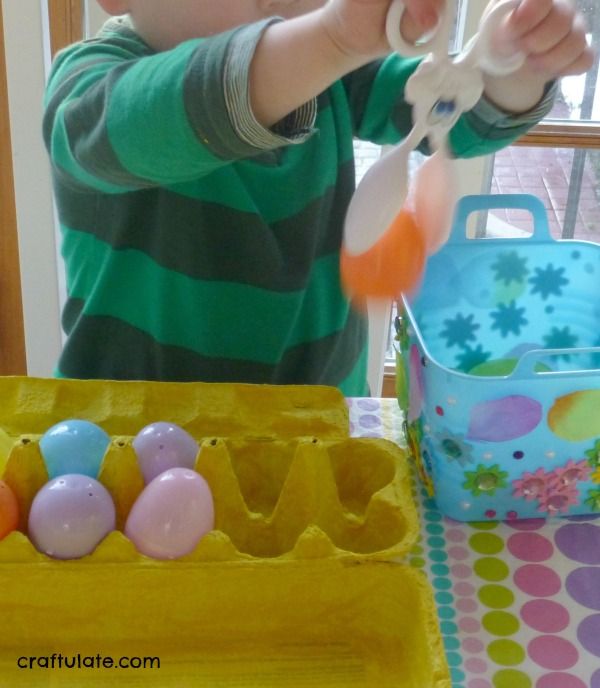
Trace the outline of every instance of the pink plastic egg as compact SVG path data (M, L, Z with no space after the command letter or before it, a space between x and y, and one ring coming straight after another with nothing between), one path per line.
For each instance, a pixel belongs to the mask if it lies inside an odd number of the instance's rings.
M145 487L132 507L125 526L125 534L142 554L158 559L175 559L191 552L203 536L214 528L214 508L212 495L209 487L204 478L194 471L186 468L174 468L161 473Z
M66 474L58 477L48 482L36 495L31 506L28 523L29 537L38 550L54 558L61 559L73 559L82 557L92 552L108 533L115 529L115 508L111 495L102 484L86 475L76 474Z
M150 483L153 479L167 469L179 467L193 469L199 446L192 436L176 424L167 422L155 422L144 427L136 436L133 441L133 446L146 484Z

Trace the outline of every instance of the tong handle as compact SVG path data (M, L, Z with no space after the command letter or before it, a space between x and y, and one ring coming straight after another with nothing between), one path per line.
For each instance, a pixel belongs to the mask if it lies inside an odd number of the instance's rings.
M386 35L391 48L402 56L409 57L421 56L433 53L437 56L442 56L448 53L452 13L450 8L454 6L454 0L448 1L441 14L437 25L433 31L428 34L425 40L415 43L411 43L405 40L400 31L401 20L406 8L401 0L393 0L389 8L386 19Z

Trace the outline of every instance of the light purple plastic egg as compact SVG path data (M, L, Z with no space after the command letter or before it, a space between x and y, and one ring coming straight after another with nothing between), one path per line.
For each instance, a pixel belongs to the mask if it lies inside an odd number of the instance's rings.
M44 485L34 498L30 510L28 524L29 537L38 550L56 559L76 559L91 553L97 546L115 527L115 508L111 495L103 485L94 479L82 474L66 474L53 479Z
M125 534L134 544L140 553L156 559L175 559L191 552L203 536L214 528L214 510L212 494L205 479L193 470L182 468L172 468L160 474L145 487L132 507L125 526Z
M136 436L133 441L133 446L146 484L150 483L156 476L171 468L186 468L193 469L199 446L192 436L176 424L167 422L155 422L144 427Z

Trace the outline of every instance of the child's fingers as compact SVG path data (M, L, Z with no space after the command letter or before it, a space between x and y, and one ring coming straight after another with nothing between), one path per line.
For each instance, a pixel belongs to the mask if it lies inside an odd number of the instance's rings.
M595 60L595 53L589 46L575 61L563 68L563 69L559 76L579 75L583 74L592 68Z
M440 10L443 4L440 0L402 0L406 9L406 13L417 26L421 29L430 29L434 27L437 22Z
M545 52L530 55L527 61L529 66L541 72L547 73L553 77L565 76L569 74L577 74L585 72L593 65L595 53L587 44L585 32L585 23L581 17L577 17L573 25L573 30L557 44Z
M537 54L546 53L559 44L573 32L576 15L575 9L570 3L559 1L540 23L519 38L518 45L528 54Z
M505 29L510 35L510 39L514 41L525 35L531 31L545 20L554 8L555 4L554 0L522 0L518 7L511 13L505 25Z
M403 16L401 31L406 40L411 42L415 41L427 32L435 27L439 21L439 17L446 4L446 0L402 0L406 10Z

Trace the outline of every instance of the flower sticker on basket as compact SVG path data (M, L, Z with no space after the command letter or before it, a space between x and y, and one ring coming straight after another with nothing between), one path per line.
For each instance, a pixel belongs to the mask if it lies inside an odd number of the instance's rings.
M514 282L518 284L523 284L529 272L526 266L527 262L527 257L521 256L515 250L498 253L495 262L490 266L495 274L495 281L501 282L506 286Z
M596 469L600 467L600 439L598 439L590 449L584 452L585 456L588 458L588 462L591 467Z
M497 310L489 312L493 322L490 329L495 330L499 330L502 337L506 337L510 334L518 335L521 334L521 328L528 324L529 321L524 317L525 307L517 307L515 300L511 300L508 304L500 303L497 306Z
M572 333L569 326L565 326L561 328L553 327L547 335L542 336L546 347L544 348L561 349L571 349L577 347L578 337ZM564 353L558 357L564 360L570 360L572 354Z
M562 287L569 284L569 280L564 277L565 267L555 268L552 264L548 264L545 268L535 268L535 274L528 280L532 285L531 293L535 294L539 293L542 299L545 300L553 295L558 297L562 295Z
M593 511L600 511L600 489L593 489L588 492L587 498L585 500L585 505Z
M428 450L425 446L422 424L422 420L418 420L409 424L405 422L405 435L410 454L415 464L416 469L420 479L427 492L430 497L434 495L434 487L431 475L431 463Z
M591 468L585 459L577 461L570 459L564 466L559 466L550 473L551 479L551 488L559 490L567 487L574 486L579 482L588 480L591 472Z
M466 316L458 312L454 318L444 320L445 327L440 333L440 337L446 340L446 345L449 349L454 346L466 347L469 341L473 341L476 339L475 332L481 327L479 323L475 322L473 313Z
M471 409L468 429L466 439L473 441L498 442L510 441L528 434L538 426L542 418L542 404L533 398L521 395L509 395L501 398L477 403Z
M480 373L474 372L486 363L491 357L491 352L484 350L481 344L479 344L475 347L465 347L463 351L459 352L456 357L456 369L460 370L467 373L476 375Z
M589 389L575 392L556 398L547 415L548 426L555 435L565 440L575 442L590 440L600 435L600 414L598 410L600 406L600 389Z
M471 444L465 441L463 435L457 434L444 429L443 431L435 433L436 454L440 453L444 455L448 462L455 462L464 467L468 464L473 463L474 459L472 453L473 448Z
M550 471L546 471L542 468L538 468L534 473L526 472L518 479L512 481L513 496L517 498L521 497L528 501L536 501L538 505L537 511L546 513L550 516L567 513L571 507L580 503L580 495L577 484L588 480L591 469L586 459L576 461L571 459L563 466L559 466Z
M542 468L538 468L534 473L526 472L518 479L512 481L513 491L513 496L517 498L523 498L527 501L535 501L547 493L548 489L548 482L551 475Z
M571 506L575 506L579 504L579 491L573 487L557 490L550 490L540 498L540 503L538 508L538 512L546 513L550 516L568 513Z
M489 496L493 496L497 489L508 487L508 472L501 470L499 464L487 465L479 464L475 471L466 471L465 474L466 479L462 485L465 490L470 491L473 496L478 497L484 495Z

